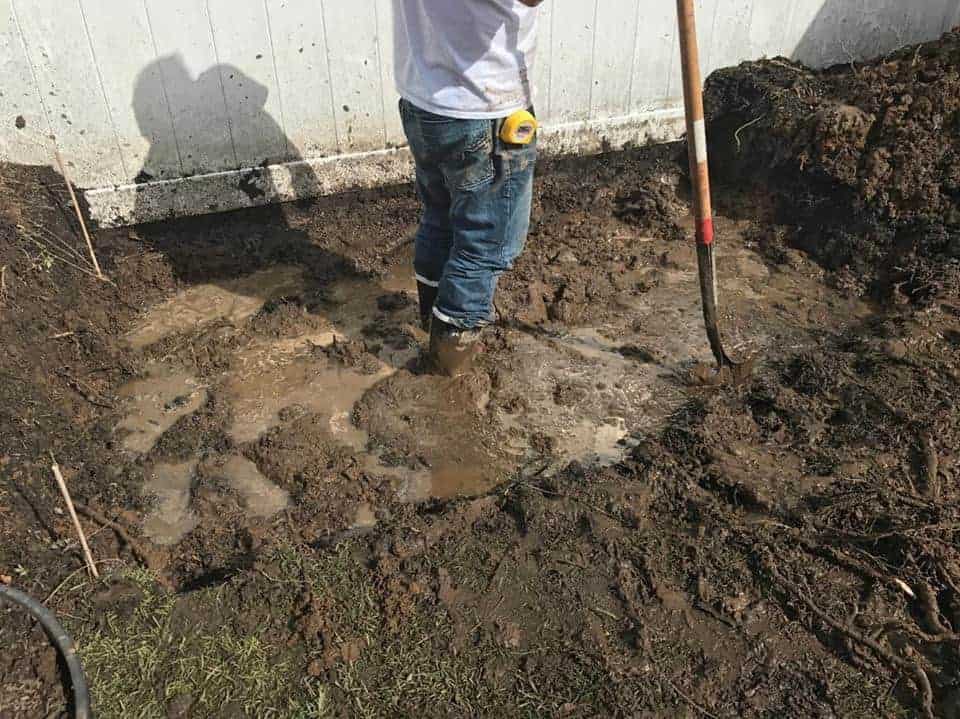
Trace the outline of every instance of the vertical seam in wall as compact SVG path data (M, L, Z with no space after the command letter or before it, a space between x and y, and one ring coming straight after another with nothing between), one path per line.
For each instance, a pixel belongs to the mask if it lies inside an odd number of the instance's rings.
M710 41L706 56L707 58L706 67L701 61L701 71L702 77L707 78L713 67L714 52L718 39L717 24L721 3L725 0L716 0L714 10L714 14L711 20Z
M591 50L591 58L589 87L587 113L587 119L589 120L594 118L593 100L595 80L596 64L596 51L599 7L600 0L595 0L593 20L591 30L592 37Z
M101 70L97 58L85 13L82 0L77 0L85 35L87 39L88 48L93 62L104 103L105 110L113 132L118 152L121 167L125 181L130 181L129 171L126 164L118 130L115 123L106 90Z
M383 59L381 53L380 31L378 7L380 3L374 0L373 4L375 25L375 41L378 71L380 82L381 117L382 121L383 139L383 147L386 148L387 144L387 137L386 110Z
M675 65L680 56L679 39L679 32L678 28L679 22L679 15L676 15L671 30L671 45L670 58L667 73L667 83L665 96L663 99L664 106L673 99L673 87L675 76Z
M29 47L16 10L16 0L11 0L11 11L31 74L48 130L48 137L53 144L55 151L58 146L57 141L50 118L49 112L41 89L39 79L29 51Z
M755 57L752 41L753 35L753 25L755 16L755 12L757 4L757 0L751 0L749 17L747 25L747 43L748 53L751 58Z
M331 62L330 49L326 24L325 7L324 1L320 0L320 15L321 25L324 42L324 47L327 63L328 86L331 112L334 122L334 129L337 151L338 154L342 153L341 143L339 133L339 122L334 99L333 79Z
M179 170L181 177L185 174L181 152L172 108L166 86L166 79L159 64L160 57L159 50L154 32L147 2L149 0L143 0L142 3L147 23L148 30L153 48L155 60L158 62L157 69L160 79L160 84L169 118L172 132ZM150 138L151 142L154 138Z
M941 26L941 33L945 33L950 32L954 23L954 20L960 8L956 6L952 6L951 0L946 0L945 2Z
M554 62L555 28L555 4L550 7L550 37L549 58L548 71L547 94L547 119L553 120L552 102L553 72Z
M634 25L634 34L633 49L631 57L630 76L628 90L627 115L633 114L634 110L633 99L634 101L635 79L639 64L640 19L641 13L639 8L640 2L635 2L636 17Z
M290 151L284 112L283 97L279 75L274 41L272 34L272 26L269 8L267 0L263 0L263 6L267 30L268 39L270 46L271 56L277 91L278 105L282 135L283 149L283 156L285 160L291 159L291 155Z
M224 107L226 123L232 151L234 158L234 169L239 169L240 165L236 149L232 128L232 121L226 95L225 86L223 80L222 69L216 42L212 17L209 6L209 0L205 0L204 6L207 16L212 47L214 51L215 59L218 71L218 76Z

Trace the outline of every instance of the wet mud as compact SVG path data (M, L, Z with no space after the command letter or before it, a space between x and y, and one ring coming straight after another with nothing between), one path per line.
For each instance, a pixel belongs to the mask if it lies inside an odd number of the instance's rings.
M757 360L744 382L714 382L700 310L683 147L669 146L546 164L540 169L527 251L501 282L496 323L484 331L476 371L455 380L425 373L410 262L418 205L409 187L97 233L98 252L112 283L98 283L59 254L79 245L57 177L38 168L3 167L0 173L0 341L0 580L23 587L71 618L104 717L135 695L146 716L956 716L960 614L957 391L960 301L950 273L956 199L950 165L956 115L957 38L865 63L816 74L780 59L720 71L707 83L717 171L717 240L722 330L731 355ZM24 632L25 617L3 610L0 637L17 657L0 668L0 715L53 716L65 703L61 674L41 632ZM107 580L89 583L48 471L51 451L61 465L77 501L114 525L83 519ZM123 684L125 653L103 649L138 622L164 630L143 643L165 675L146 688ZM232 671L266 651L256 673L218 695L216 671L202 692L188 679L228 635ZM283 667L273 696L263 667Z

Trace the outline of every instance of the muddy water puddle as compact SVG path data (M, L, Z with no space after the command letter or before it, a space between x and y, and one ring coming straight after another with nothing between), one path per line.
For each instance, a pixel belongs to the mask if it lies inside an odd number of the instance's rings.
M152 467L144 491L158 499L143 528L157 544L174 544L199 523L218 519L196 514L191 497L197 475L218 478L240 501L248 521L266 520L296 505L288 493L242 454L269 433L296 431L295 417L308 415L327 440L348 450L361 474L388 482L394 501L417 503L485 494L509 479L532 458L548 456L557 467L574 460L593 467L621 460L645 433L654 430L685 398L674 373L677 365L705 353L695 277L689 271L664 271L654 290L638 300L629 312L633 330L616 327L570 329L561 334L506 330L508 349L485 358L486 372L454 380L421 374L415 368L426 335L417 329L414 284L402 263L381 279L347 278L320 290L321 301L301 330L285 328L283 337L256 337L234 350L225 372L202 381L174 365L155 364L120 392L127 400L127 415L117 427L129 452L145 456L178 420L199 410L212 395L227 408L224 430L236 452ZM198 324L224 319L240 326L254 322L267 300L303 290L302 272L280 266L219 287L192 287L146 313L127 339L142 348L172 334L191 332ZM349 532L374 526L379 506L361 498L347 508ZM331 491L347 480L333 476Z
M209 457L201 462L194 460L176 463L158 463L149 470L143 492L154 499L153 505L144 520L143 529L145 536L158 545L169 546L176 544L202 521L193 507L193 494L197 478L201 472L222 483L228 491L236 495L246 516L256 519L266 519L284 510L289 504L289 494L265 477L253 462L239 455Z
M146 366L144 376L125 385L119 392L119 397L126 403L127 415L116 427L122 435L121 443L124 449L131 453L145 454L152 449L162 434L170 428L179 419L197 411L207 401L207 391L194 376L182 368L167 364L153 363Z
M517 431L521 437L544 437L548 443L550 452L561 462L578 461L586 465L606 465L620 460L635 442L634 436L645 426L653 423L659 413L641 411L654 400L655 371L643 371L605 342L597 330L582 330L568 336L546 339L520 334L516 336L509 364L501 381L513 392L517 392L525 411L510 413L501 410L499 418L504 425Z
M285 509L289 503L289 495L287 491L279 487L265 477L254 463L244 457L237 455L230 455L210 468L210 474L226 482L229 487L238 494L245 509L252 516L258 518L269 518Z
M155 306L145 313L125 337L134 349L141 349L171 335L188 331L217 320L226 320L238 324L248 319L261 309L266 302L304 289L303 271L300 267L278 266L248 276L218 284L203 284L194 286Z
M153 496L157 501L144 520L143 531L150 540L161 546L169 546L175 544L198 525L199 520L191 505L191 495L197 462L189 461L175 464L159 464L153 467L143 490L144 494Z
M233 410L233 420L227 432L236 443L253 442L269 429L279 424L284 410L293 407L306 411L325 414L329 419L331 432L345 443L358 449L363 440L362 435L355 433L349 417L355 403L366 391L394 370L385 363L371 373L361 373L345 368L316 351L335 342L335 335L327 337L315 336L300 344L291 346L290 342L265 344L244 351L235 358L234 365L227 374L222 389Z
M498 481L485 472L483 467L473 466L465 466L452 463L438 466L427 473L421 473L409 479L404 489L404 498L411 502L421 502L433 499L447 500L484 494L493 489Z

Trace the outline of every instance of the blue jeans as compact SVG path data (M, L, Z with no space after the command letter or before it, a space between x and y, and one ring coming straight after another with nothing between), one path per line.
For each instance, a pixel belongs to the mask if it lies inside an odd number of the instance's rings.
M415 240L414 268L418 282L438 288L434 316L461 329L474 329L494 320L493 300L499 275L510 268L523 248L529 227L534 168L536 159L536 140L525 146L505 144L499 137L502 120L462 120L436 115L401 100L400 109L404 129L416 166L416 189L424 209Z

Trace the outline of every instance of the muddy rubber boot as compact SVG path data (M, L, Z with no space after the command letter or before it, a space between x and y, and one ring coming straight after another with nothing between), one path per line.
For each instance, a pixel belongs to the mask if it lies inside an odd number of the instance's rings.
M424 331L429 332L430 330L433 307L435 303L438 293L438 288L423 283L418 281L417 285L419 308L419 313L421 326Z
M469 373L481 349L479 330L468 330L455 327L433 316L430 329L429 366L431 371L451 377L458 377Z

